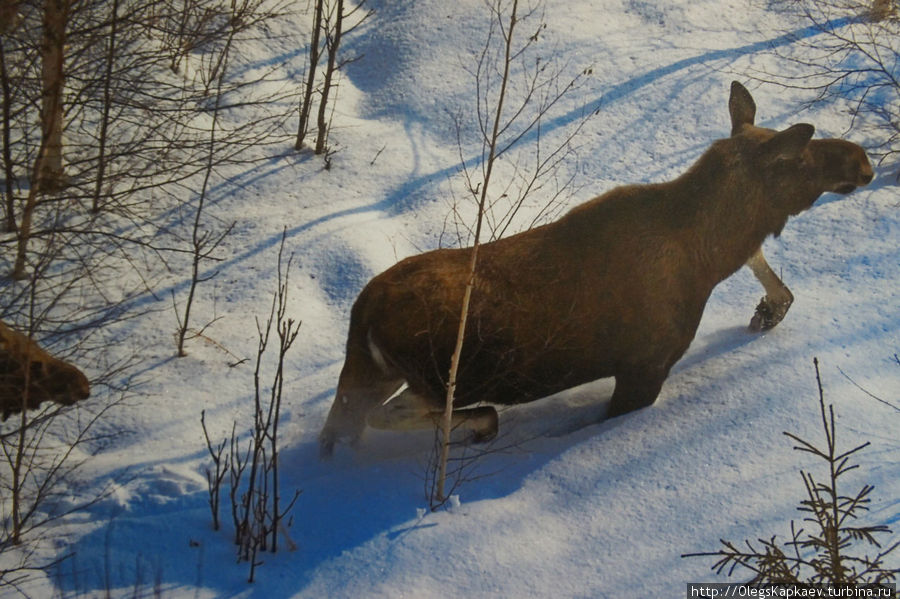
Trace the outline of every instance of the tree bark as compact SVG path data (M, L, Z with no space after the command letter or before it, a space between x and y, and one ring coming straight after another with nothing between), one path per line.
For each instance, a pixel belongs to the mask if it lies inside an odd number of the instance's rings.
M332 31L326 35L326 43L328 55L328 59L324 79L321 100L318 110L318 128L315 149L315 154L319 155L325 152L328 129L326 115L328 96L333 83L334 74L337 69L337 55L341 40L344 14L344 0L337 0L337 5L335 13L335 23Z
M295 150L301 151L308 128L314 82L320 55L320 44L323 15L324 0L316 0L311 40L309 54L309 66L302 103L300 109L300 117L295 145Z
M41 191L55 191L65 186L65 178L62 161L63 155L62 131L63 127L63 100L65 32L69 13L69 0L45 0L43 18L43 35L41 47L42 59L42 97L41 116L42 134L44 138L45 155L40 165L37 184Z
M480 192L474 242L471 251L467 280L461 308L460 320L455 348L451 358L444 412L441 421L442 439L438 467L436 498L440 504L447 500L446 483L450 446L450 435L452 431L452 418L460 359L464 341L471 297L474 290L481 234L489 185L497 153L498 142L500 134L500 125L509 77L510 67L512 60L512 46L513 34L517 20L518 0L513 0L510 15L508 28L505 33L505 52L500 92L498 97L491 136L489 140L489 151ZM497 8L497 18L502 19L499 2Z
M5 230L9 232L16 232L15 207L14 191L13 186L14 178L11 148L12 143L10 133L12 125L12 91L6 65L6 55L3 46L3 39L0 37L0 90L2 90L2 124L3 128L2 139L2 149L3 171L5 182L4 190L5 202Z
M107 165L106 149L112 101L113 68L115 63L119 4L119 0L112 0L108 48L106 56L103 83L103 101L99 135L98 162L97 174L92 203L92 212L97 213L101 207L101 197L105 180Z

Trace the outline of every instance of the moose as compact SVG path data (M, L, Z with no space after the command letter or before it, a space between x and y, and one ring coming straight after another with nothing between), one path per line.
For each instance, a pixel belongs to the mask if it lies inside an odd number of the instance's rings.
M748 90L735 81L729 101L733 135L717 141L683 174L670 182L621 186L573 208L559 220L481 245L458 374L452 425L469 431L475 441L487 441L498 433L497 405L523 404L599 378L616 378L606 417L615 417L654 403L670 370L691 344L712 289L746 263L765 276L761 245L769 235L779 235L789 218L809 208L823 192L847 193L872 181L873 171L862 147L840 139L811 140L815 127L801 123L780 131L754 126L755 104ZM432 428L443 413L450 360L454 350L471 249L440 249L409 257L370 280L352 306L344 363L333 403L319 438L321 457L330 457L338 440L357 442L367 426L388 431ZM773 279L761 276L767 290L778 301Z
M29 337L0 322L0 420L5 421L11 414L20 412L24 409L37 409L45 400L68 406L90 396L90 385L86 376L76 367L50 355Z

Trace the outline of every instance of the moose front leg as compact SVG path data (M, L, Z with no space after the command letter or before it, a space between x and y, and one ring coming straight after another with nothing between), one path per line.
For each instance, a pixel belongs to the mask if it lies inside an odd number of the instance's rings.
M794 299L793 295L787 287L768 265L760 247L746 263L767 292L765 296L760 300L749 326L750 330L756 332L767 330L773 328L783 320Z
M440 425L443 415L443 406L422 394L406 389L393 399L371 410L367 416L367 424L373 428L382 430L403 431L432 429ZM494 438L498 431L498 415L494 407L484 406L483 407L456 409L452 415L452 430L460 428L471 431L475 442L486 442Z

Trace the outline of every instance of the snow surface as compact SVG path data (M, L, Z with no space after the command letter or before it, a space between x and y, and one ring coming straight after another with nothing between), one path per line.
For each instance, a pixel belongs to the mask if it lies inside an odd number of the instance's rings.
M131 596L135 586L170 597L684 597L686 582L725 581L710 572L711 560L680 558L682 553L717 550L719 541L786 535L804 489L797 469L820 466L794 450L782 431L821 441L813 358L820 358L827 400L836 406L839 443L873 442L848 482L852 490L866 482L877 486L867 522L900 528L900 449L896 434L900 415L855 387L841 371L880 398L900 401L900 285L900 222L893 164L880 167L873 184L846 197L827 195L764 247L770 262L797 297L785 321L768 334L750 334L745 328L763 291L746 268L721 284L710 299L694 343L668 379L655 406L599 424L613 383L601 381L500 414L505 451L490 455L479 466L485 477L462 485L453 509L428 512L423 479L431 435L372 433L355 453L342 445L329 463L318 460L317 435L328 411L341 364L350 306L367 280L402 257L438 246L453 200L461 197L460 155L451 116L474 113L473 55L483 44L490 16L481 0L370 0L374 17L344 41L347 54L360 55L341 79L331 141L339 146L329 171L316 156L281 149L269 162L232 175L208 209L224 221L238 220L216 278L201 288L195 323L221 316L206 335L249 363L230 368L233 357L201 339L189 343L187 358L174 359L169 288L157 291L159 312L146 315L111 352L143 354L141 397L109 413L105 429L124 431L83 467L84 498L112 485L108 498L54 525L52 554L72 556L26 589L31 596ZM851 118L833 104L800 110L811 94L755 82L746 73L791 68L770 52L813 34L770 4L740 0L548 0L541 52L572 73L591 66L593 74L550 115L544 132L549 145L588 111L597 110L577 138L578 159L569 166L576 179L570 207L619 184L668 180L685 170L714 139L728 135L727 96L732 78L745 82L756 98L759 124L780 128L801 120L816 124L819 137L845 135ZM212 436L223 438L250 414L256 316L265 317L276 284L275 257L285 225L288 251L294 254L288 314L304 322L288 364L281 464L283 496L301 488L289 533L299 548L264 556L255 584L246 584L247 564L236 564L228 516L223 532L212 532L203 470L209 462L199 423L204 409ZM271 25L275 40L262 40L242 58L246 69L275 67L298 86L304 68L307 16L299 13ZM480 151L467 130L462 155L471 162Z

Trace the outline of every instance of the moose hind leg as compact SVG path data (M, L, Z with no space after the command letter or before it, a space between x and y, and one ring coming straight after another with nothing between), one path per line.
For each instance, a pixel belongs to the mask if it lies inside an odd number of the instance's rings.
M319 436L320 450L320 457L326 459L332 456L336 442L343 440L349 440L351 446L355 446L363 434L366 423L366 415L373 406L378 406L398 390L402 386L403 380L388 379L369 381L363 384L356 384L351 377L342 377L339 382L335 398L325 424Z
M751 331L757 332L771 329L782 321L794 300L793 295L788 288L774 272L766 261L760 247L753 256L747 261L747 265L765 289L766 295L761 299L751 320L749 327Z
M396 397L370 411L367 417L367 424L375 429L398 431L423 430L432 429L440 425L443 417L443 405L427 396L407 388ZM461 429L471 431L474 442L485 442L495 437L498 431L498 416L494 407L485 406L481 407L460 409L452 411L452 430Z
M612 418L653 404L658 396L666 376L656 374L652 372L642 371L616 375L616 384L607 414L607 418Z

